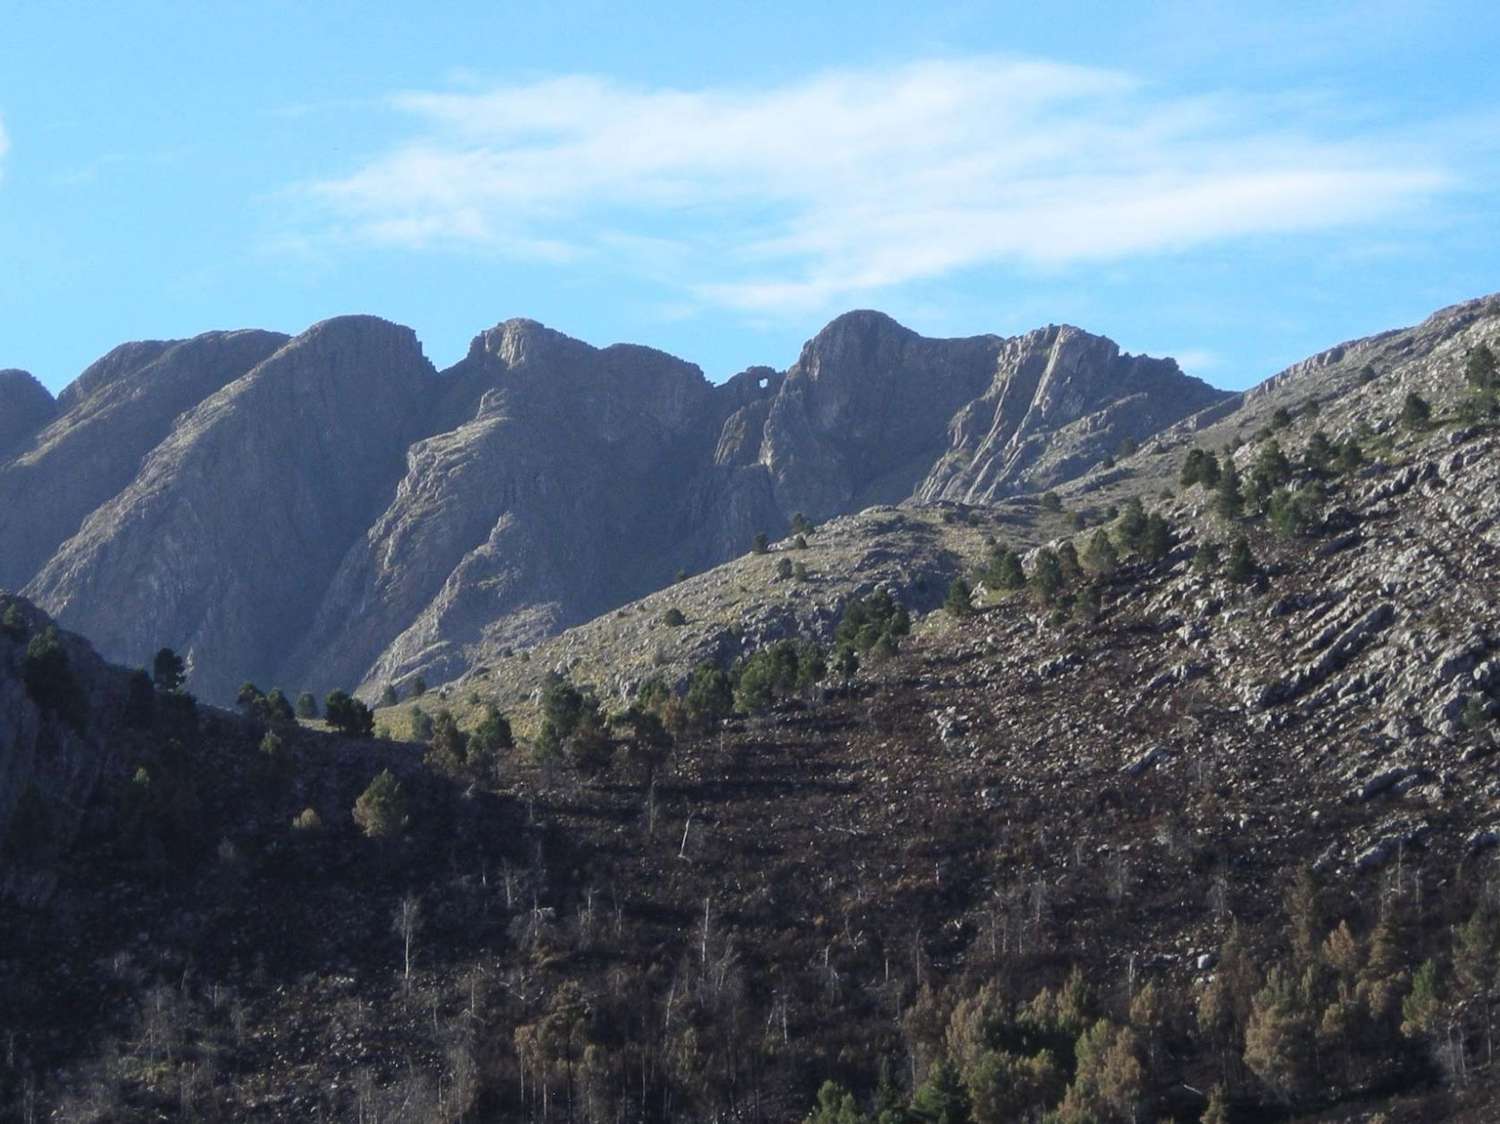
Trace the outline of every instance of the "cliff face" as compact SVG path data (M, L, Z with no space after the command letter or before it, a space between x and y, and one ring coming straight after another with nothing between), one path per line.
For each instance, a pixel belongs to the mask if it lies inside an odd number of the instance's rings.
M1139 443L1172 423L1231 397L1181 373L1174 361L1122 355L1112 341L1066 326L1042 329L1002 343L996 356L994 378L984 393L958 411L952 419L950 448L916 489L920 499L986 503L1023 491L1044 489L1076 477L1118 451L1126 441Z
M140 473L145 456L171 433L179 416L254 367L287 341L285 335L255 331L209 333L187 341L139 343L119 347L90 367L60 395L48 425L36 427L0 461L0 538L8 545L0 554L0 587L17 589L30 580L91 513L124 490Z
M292 661L289 682L384 682L421 671L438 679L463 669L463 649L483 637L500 644L527 643L625 600L630 589L669 582L673 570L651 565L661 520L655 508L672 484L658 475L699 420L713 390L696 367L651 349L620 346L598 350L527 321L516 319L478 336L465 360L443 377L453 385L443 405L458 414L457 425L414 444L406 455L406 471L388 504L346 555ZM470 399L459 408L463 387Z
M300 631L350 543L368 526L399 479L404 449L418 433L432 371L411 331L370 318L347 318L318 324L174 421L170 434L151 451L128 486L95 510L30 581L25 592L67 625L89 634L106 654L123 661L140 662L163 643L186 655L193 689L210 699L225 700L245 678L271 678L284 656L288 637Z
M745 552L757 532L782 535L797 511L815 520L910 498L988 500L1086 472L1127 437L1140 438L1224 397L1163 361L1122 357L1112 342L1066 327L1015 338L927 339L872 311L842 315L810 341L787 372L755 367L716 387L693 365L642 346L595 348L526 320L510 320L478 336L462 362L436 376L410 331L364 316L326 322L293 339L264 332L215 333L185 342L127 344L98 361L57 399L58 416L0 457L0 534L15 544L0 561L0 583L24 591L119 661L139 662L164 643L188 655L193 690L223 702L244 679L314 690L460 675L478 654L527 644L668 584L679 569L698 571Z

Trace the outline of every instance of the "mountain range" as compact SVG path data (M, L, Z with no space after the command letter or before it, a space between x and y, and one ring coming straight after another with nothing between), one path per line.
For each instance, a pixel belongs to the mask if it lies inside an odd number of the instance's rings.
M788 370L753 367L716 386L695 365L643 346L593 347L523 318L479 334L460 363L437 372L411 330L368 316L326 320L294 337L267 331L210 332L188 340L126 343L95 362L54 399L24 371L0 371L0 585L22 593L117 662L140 665L161 645L185 654L193 691L226 702L244 680L318 692L345 686L372 698L386 686L457 678L483 653L510 652L748 551L757 533L779 538L799 512L815 522L881 503L950 500L979 504L1072 481L1176 421L1239 399L1182 373L1173 360L1124 355L1112 341L1063 325L1011 337L928 339L873 311L840 315L808 342Z

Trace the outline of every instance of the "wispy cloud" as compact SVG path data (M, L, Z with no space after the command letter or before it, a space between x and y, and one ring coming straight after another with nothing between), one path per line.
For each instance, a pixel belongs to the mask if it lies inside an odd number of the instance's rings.
M802 310L972 268L1069 269L1182 250L1253 236L1329 230L1391 217L1449 186L1441 165L1384 137L1349 134L1294 97L1272 107L1229 96L1170 96L1124 72L1030 60L971 58L928 61L893 68L837 71L770 88L641 89L594 77L570 76L476 92L409 92L390 102L415 131L344 175L301 185L294 192L313 237L409 249L458 248L555 263L600 258L704 301L754 311Z
M1210 349L1189 348L1176 350L1173 355L1181 368L1191 374L1199 374L1211 371L1222 366L1222 355Z

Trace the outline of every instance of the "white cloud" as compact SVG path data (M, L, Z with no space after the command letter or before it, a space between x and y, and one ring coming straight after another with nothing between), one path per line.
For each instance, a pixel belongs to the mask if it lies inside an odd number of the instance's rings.
M1421 202L1448 184L1442 168L1385 138L1330 135L1295 98L1271 107L1236 98L1167 96L1123 72L1037 61L973 58L922 62L894 68L832 72L771 88L640 89L593 77L571 76L471 93L405 93L391 104L416 125L416 133L343 176L304 185L297 191L323 236L412 249L459 247L548 262L600 257L711 302L762 312L826 304L975 267L1067 268L1195 248L1248 236L1318 231L1380 219Z
M1200 375L1204 372L1211 371L1222 366L1222 355L1212 350L1206 349L1191 348L1168 351L1177 361L1180 368L1190 374Z

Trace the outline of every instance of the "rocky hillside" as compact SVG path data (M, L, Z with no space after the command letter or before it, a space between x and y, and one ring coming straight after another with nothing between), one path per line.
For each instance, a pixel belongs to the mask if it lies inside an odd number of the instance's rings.
M1479 343L1500 344L1488 303L1435 317L1420 349L1377 353L1378 341L1292 373L1268 391L1064 490L1062 512L1014 499L996 507L872 511L786 540L537 645L532 660L596 690L617 721L568 734L558 752L529 731L496 758L470 752L441 720L445 704L511 702L527 693L519 653L421 701L441 725L422 764L416 747L280 728L277 762L237 723L182 734L192 751L148 765L195 799L158 800L140 820L113 818L136 792L125 780L146 742L115 750L126 766L89 801L97 827L52 865L53 905L0 910L0 992L15 1051L0 1061L0 1105L69 1119L196 1118L803 1120L822 1096L826 1121L1140 1120L1492 1121L1500 1091L1488 1048L1499 925L1500 785L1500 417L1465 384L1464 365ZM698 725L671 700L626 699L635 670L737 655L764 639L825 637L834 601L868 582L896 588L917 619L895 652ZM936 608L930 582L981 565L990 540L1020 550L1031 585L1008 591L985 569L969 612ZM366 839L351 814L356 796L378 766L399 777L409 803L402 833ZM1225 510L1225 489L1179 479L1194 440L1242 470L1240 509ZM1035 575L1068 542L1084 564L1048 588ZM1131 529L1131 498L1165 521L1160 542ZM1411 392L1430 403L1431 416L1402 422ZM172 828L170 860L145 844ZM665 741L627 700L669 724ZM1305 497L1296 519L1282 516L1284 494ZM1320 429L1338 456L1317 455Z
M411 332L366 316L327 321L294 338L254 330L121 346L91 367L53 402L22 374L0 377L0 585L22 591L119 661L139 662L163 643L186 653L195 691L224 702L245 679L320 690L454 678L492 651L526 645L745 552L758 532L780 538L798 511L815 521L906 498L990 500L1063 482L1226 395L1182 375L1171 361L1122 356L1111 342L1071 328L1048 328L1016 338L925 339L877 313L855 312L834 320L785 372L755 367L716 387L693 365L644 347L595 348L521 319L482 333L452 370L433 372Z
M658 678L679 691L702 663L727 665L778 640L803 637L830 644L846 603L884 589L915 611L927 614L941 605L952 581L980 567L996 540L1027 547L1054 537L1070 524L1065 515L1043 512L1035 501L1019 501L1003 512L948 503L899 507L877 506L812 527L705 572L682 579L657 592L522 649L485 645L476 650L473 667L426 699L379 710L381 727L401 736L409 732L412 707L446 706L465 718L477 711L478 701L497 704L524 726L533 723L535 702L548 675L561 674L591 686L613 704L626 705L643 683Z
M125 768L122 744L132 737L130 679L125 672L107 665L81 636L57 630L49 618L24 600L0 595L0 896L25 901L45 901L53 882L48 862L19 863L14 844L24 834L28 851L47 861L67 852L79 831L85 809L95 800L98 791Z

